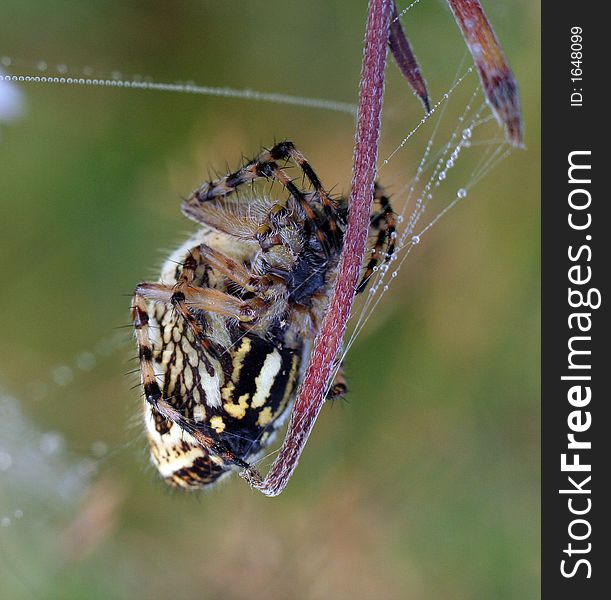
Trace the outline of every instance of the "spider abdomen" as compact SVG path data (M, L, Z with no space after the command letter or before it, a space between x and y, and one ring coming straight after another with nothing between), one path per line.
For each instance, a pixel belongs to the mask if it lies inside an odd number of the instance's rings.
M204 340L198 339L173 306L151 303L148 310L151 317L152 358L162 395L184 418L211 435L234 455L250 463L272 439L290 407L299 378L299 368L302 354L300 345L286 346L281 338L269 335L269 340L255 333L246 333L233 324L202 317L207 323ZM188 433L156 412L146 402L145 413L153 463L171 486L193 489L212 483L231 470L232 466L218 456L208 452ZM209 284L226 291L225 279L217 277L196 265L193 285ZM175 267L179 253L183 262L185 250L183 245L162 270L162 280L171 279L175 285L178 281ZM204 230L196 238L222 246L225 240L212 237ZM212 339L225 339L225 347L217 342L211 343ZM239 255L234 245L234 257ZM193 237L185 245L195 242Z

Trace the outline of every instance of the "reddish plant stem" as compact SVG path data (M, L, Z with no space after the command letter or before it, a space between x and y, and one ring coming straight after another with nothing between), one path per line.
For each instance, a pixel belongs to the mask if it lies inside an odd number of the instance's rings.
M392 0L370 0L360 84L356 139L354 154L352 188L349 203L350 207L347 230L336 283L326 316L315 342L299 393L292 411L287 433L279 453L263 482L252 469L241 474L252 486L269 496L277 496L285 487L296 466L324 402L324 398L335 361L340 349L354 297L365 252L369 226L380 134L385 69L389 37L389 28L393 5Z

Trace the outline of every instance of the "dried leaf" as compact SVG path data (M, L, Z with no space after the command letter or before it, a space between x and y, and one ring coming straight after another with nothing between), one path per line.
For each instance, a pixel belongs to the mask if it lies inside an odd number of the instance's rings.
M464 37L469 50L473 58L479 74L486 98L498 122L505 130L508 142L514 146L523 147L523 123L521 114L519 94L517 83L504 55L500 45L479 1L475 0L447 0L450 6Z

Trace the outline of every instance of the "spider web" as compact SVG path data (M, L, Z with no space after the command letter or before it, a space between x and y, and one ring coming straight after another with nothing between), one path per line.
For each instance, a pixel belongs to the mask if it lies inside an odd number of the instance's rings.
M379 178L390 192L397 219L395 238L396 249L389 261L377 266L362 299L358 301L352 313L341 359L343 360L361 335L408 260L420 245L427 242L435 225L462 202L470 198L478 183L512 152L483 97L473 68L461 64L452 83L432 108L431 113L398 135L396 124L383 128L383 142L390 144L391 150L381 154L379 162ZM0 435L0 479L5 482L0 500L0 528L9 528L29 514L24 504L35 506L37 494L47 491L45 501L69 509L76 506L84 496L101 464L126 446L109 449L104 440L93 441L88 452L75 453L67 449L62 432L40 430L20 411L20 400L10 392L2 391L0 395L1 423L12 435ZM191 81L159 82L147 76L126 77L119 71L104 72L88 67L75 67L64 64L30 63L4 56L0 61L0 124L23 118L28 86L43 85L110 87L124 92L131 89L232 98L281 104L340 113L353 117L356 113L356 105L331 100L244 89L198 85ZM48 377L37 377L25 382L19 394L42 401L57 396L75 381L87 376L118 349L130 347L133 342L129 331L118 331L77 354L75 359L55 368ZM403 153L417 143L422 147L420 157L415 164L405 160ZM27 478L28 467L17 468L24 456L29 464L38 464L48 477L39 477L38 470L30 470ZM469 164L469 174L461 180L454 176L458 163ZM400 18L421 0L416 0L400 13ZM258 461L265 463L275 450Z
M513 149L506 141L493 116L474 77L473 69L469 67L458 77L450 88L433 107L431 113L421 120L379 164L379 178L383 182L385 169L393 162L401 160L401 151L422 127L433 121L420 159L412 173L406 177L401 175L391 186L393 207L396 213L395 251L387 261L376 266L363 301L358 302L349 319L349 332L344 341L343 360L365 327L398 276L401 269L414 250L426 240L434 226L461 202L467 199L468 195L487 174L512 153ZM476 85L466 103L453 112L451 104L453 93L462 85L469 86ZM452 178L454 168L462 161L470 165L470 173L466 180Z

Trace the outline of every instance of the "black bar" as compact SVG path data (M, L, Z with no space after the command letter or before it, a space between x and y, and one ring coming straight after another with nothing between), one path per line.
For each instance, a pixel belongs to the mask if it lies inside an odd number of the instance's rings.
M611 234L606 216L611 200L611 153L609 149L609 84L608 47L611 31L603 31L605 3L544 0L542 15L542 208L543 214L542 253L542 598L555 600L570 599L579 600L611 597L608 582L611 578L610 492L611 428L608 406L611 401L611 328L609 323ZM573 304L579 304L581 291L586 306L569 306L569 288ZM594 290L600 291L602 306L595 308L598 297ZM591 470L579 471L580 465L590 465ZM563 375L583 379L562 380ZM569 175L570 161L577 166ZM570 356L571 349L585 352ZM591 279L586 281L589 266ZM588 402L587 387L592 393ZM564 453L566 466L561 468Z

